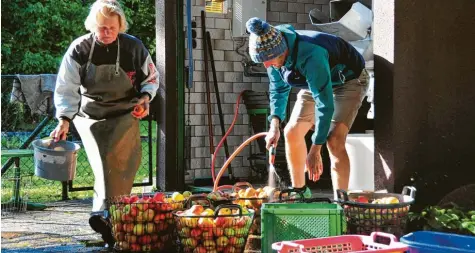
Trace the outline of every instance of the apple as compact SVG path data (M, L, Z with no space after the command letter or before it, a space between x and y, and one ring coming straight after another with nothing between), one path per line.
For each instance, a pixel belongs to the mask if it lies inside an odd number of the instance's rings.
M151 234L155 231L155 224L151 222L149 222L144 225L145 227L145 229L146 233Z
M157 242L153 244L152 245L153 250L157 250L160 251L164 249L165 245L161 242Z
M214 222L212 218L205 218L203 217L198 220L198 226L201 228L212 228Z
M198 228L195 228L191 230L191 237L199 239L201 235L202 231L202 230Z
M145 211L144 210L143 216L144 214L145 221L149 221L150 222L154 220L155 213L153 209L149 209Z
M119 241L118 244L119 249L122 250L128 250L129 248L129 243L126 241Z
M224 249L224 253L236 253L238 252L236 248L230 245L226 246Z
M214 249L216 246L216 242L213 240L204 240L203 242L203 246L207 249Z
M144 233L144 227L143 225L139 223L140 224L136 224L133 229L133 233L138 236L143 235Z
M135 218L135 220L136 222L141 223L146 221L144 214L144 212L140 211L139 210Z
M215 227L217 228L213 228L213 232L215 236L219 237L224 235L224 230L223 228Z
M191 229L188 227L183 227L179 232L180 236L183 238L189 238L191 235Z
M130 198L126 196L124 196L120 199L120 203L125 204L130 204L131 202L130 203Z
M122 213L120 210L114 210L116 211L112 212L112 220L115 221L121 221Z
M145 211L149 208L148 199L142 199L144 198L140 199L135 203L137 203L137 207L141 212Z
M154 194L153 199L154 200L158 202L158 203L162 203L166 201L165 200L166 195L162 192L158 192Z
M130 244L130 251L133 252L140 252L141 250L141 246L139 244L133 243L135 244Z
M131 195L129 199L129 203L136 203L139 199L140 198L136 195Z
M132 223L126 223L124 224L123 225L123 230L124 232L129 233L133 231L134 229L134 224Z
M204 210L203 206L199 205L194 205L189 209L188 208L187 212L193 215L197 215L201 214Z
M224 235L228 236L229 237L235 236L236 234L235 230L232 228L225 228L224 231Z
M123 224L122 224L119 222L118 222L114 224L112 230L113 228L113 232L116 233L123 231Z
M206 240L207 239L213 239L213 232L212 228L205 228L207 229L203 229L202 236L202 238Z
M121 218L122 222L127 223L133 222L133 217L131 217L131 216L124 213L122 213L122 217Z
M156 234L151 234L151 239L152 243L154 243L158 241L159 240L159 236Z
M127 233L126 235L125 233L125 241L126 241L131 244L133 243L137 243L137 236L132 234Z
M125 233L123 232L114 232L114 236L117 242L118 241L124 241L125 239Z
M147 245L142 245L142 252L150 252L152 250L152 246L149 244L145 244Z
M218 213L218 215L230 215L232 214L231 209L227 208L221 208Z
M229 241L227 237L225 236L221 236L217 238L216 241L218 247L224 247L228 245Z
M138 237L138 238L137 242L142 245L150 244L152 241L151 236L149 235L145 235Z
M167 223L163 223L163 222L158 224L154 227L156 227L156 231L161 232L159 231L163 231L167 229L169 225Z
M193 251L193 253L207 253L207 249L206 248L202 246L200 246L196 247Z

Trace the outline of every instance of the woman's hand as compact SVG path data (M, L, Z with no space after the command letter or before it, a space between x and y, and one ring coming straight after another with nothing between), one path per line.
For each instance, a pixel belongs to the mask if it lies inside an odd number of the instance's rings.
M136 118L141 119L149 115L149 108L150 100L149 96L145 94L138 100L137 104L132 112L132 115Z
M54 130L50 133L50 137L52 137L55 142L62 140L66 140L67 134L69 132L69 128L70 124L67 120L60 119L58 124Z

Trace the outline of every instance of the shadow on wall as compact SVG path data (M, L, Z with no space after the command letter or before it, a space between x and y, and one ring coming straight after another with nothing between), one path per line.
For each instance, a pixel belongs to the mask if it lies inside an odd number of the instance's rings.
M393 64L381 56L374 54L375 81L374 90L375 118L374 124L375 152L375 157L374 170L375 176L375 190L387 189L390 193L394 191L394 158L392 141L393 129L393 97L394 77Z

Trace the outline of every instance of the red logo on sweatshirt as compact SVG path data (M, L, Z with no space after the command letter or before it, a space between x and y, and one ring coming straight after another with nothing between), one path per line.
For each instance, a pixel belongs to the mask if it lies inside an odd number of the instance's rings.
M130 71L132 72L128 72L126 73L132 85L133 85L133 84L135 80L136 71Z

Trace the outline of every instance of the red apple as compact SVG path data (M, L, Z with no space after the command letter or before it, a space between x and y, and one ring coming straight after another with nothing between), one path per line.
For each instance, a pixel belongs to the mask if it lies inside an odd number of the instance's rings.
M125 233L125 241L126 241L130 244L137 243L137 236L132 234L127 233L126 235Z
M137 240L139 244L144 245L149 244L153 241L152 240L150 235L145 235L138 237L138 240Z
M207 253L207 249L206 248L202 246L200 246L196 247L193 251L193 253Z
M195 228L191 230L191 237L199 239L201 235L202 232L201 229L197 228Z
M130 244L130 251L133 252L140 252L141 250L141 246L139 244L133 243L135 244Z
M129 201L129 203L136 203L139 199L140 198L136 195L131 195Z
M122 250L128 250L129 248L129 243L126 241L119 241L118 244L119 249Z
M114 234L116 241L124 241L125 239L125 233L123 232L115 232Z
M236 253L238 252L236 248L230 245L226 246L224 249L224 253Z
M152 243L154 243L158 241L159 240L159 236L157 234L153 234L152 233L151 238Z
M154 200L158 202L158 203L165 202L165 197L166 197L164 193L162 192L158 192L154 194L153 199Z
M137 202L137 207L141 212L146 211L149 207L148 200L146 199L139 199Z
M125 223L127 224L123 224L123 231L127 233L129 233L133 232L134 228L134 224L132 223Z

